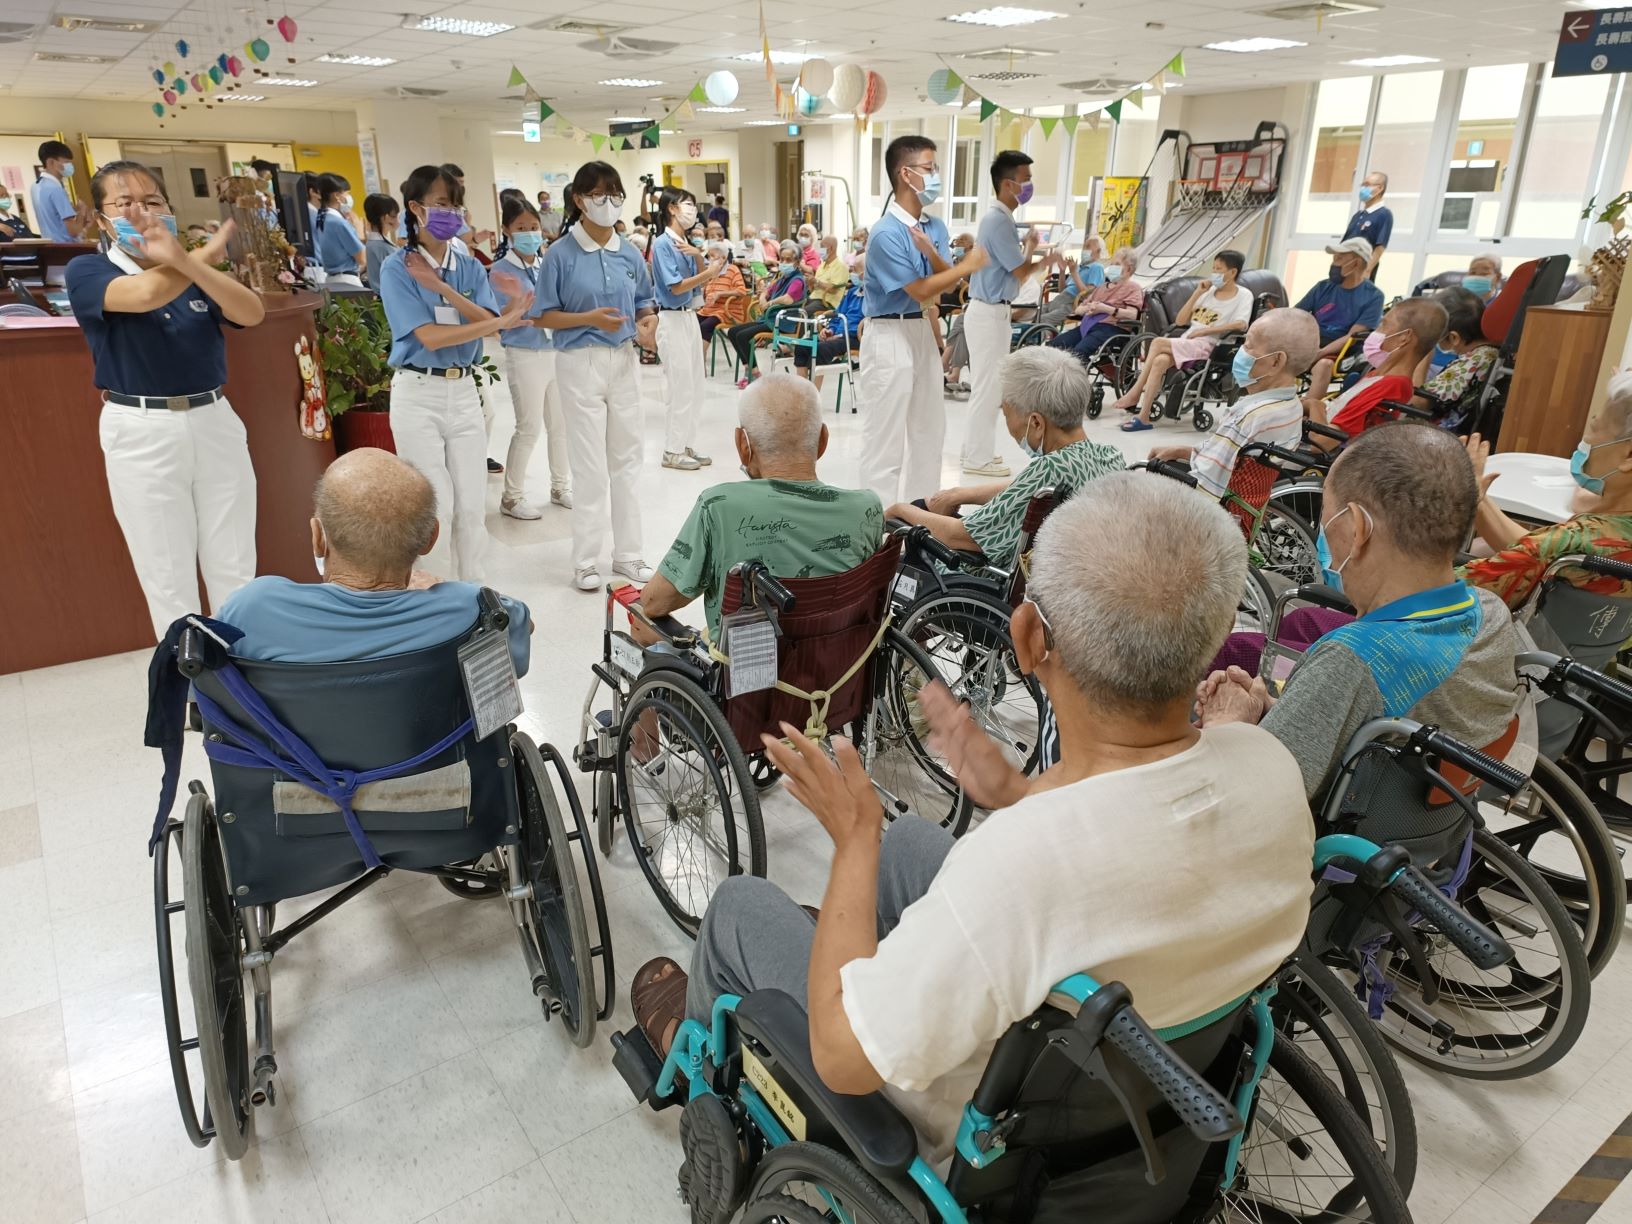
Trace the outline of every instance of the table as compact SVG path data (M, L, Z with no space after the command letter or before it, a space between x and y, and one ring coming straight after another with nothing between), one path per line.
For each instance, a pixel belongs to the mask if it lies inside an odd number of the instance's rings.
M6 454L6 479L0 482L0 573L0 674L153 646L152 624L110 503L98 433L100 395L93 386L91 353L72 320L37 320L47 326L0 329L0 453ZM303 333L315 344L315 294L268 296L266 319L257 328L227 331L229 379L225 389L244 425L257 478L257 572L309 580L313 575L309 524L313 483L335 457L333 442L304 439L297 424L302 385L292 350Z
M1496 450L1568 457L1577 446L1589 411L1610 324L1610 312L1586 310L1582 305L1531 306L1526 315Z
M1514 452L1490 454L1486 463L1486 473L1499 473L1489 490L1490 499L1507 514L1538 522L1555 524L1571 517L1577 487L1570 472L1570 460L1552 455Z

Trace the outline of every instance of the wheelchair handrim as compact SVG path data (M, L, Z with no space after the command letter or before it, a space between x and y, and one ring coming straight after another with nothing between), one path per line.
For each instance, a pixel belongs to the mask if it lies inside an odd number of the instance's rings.
M893 628L887 634L877 682L884 690L872 703L861 745L863 760L882 801L888 820L910 812L940 824L959 836L966 830L972 809L968 797L927 746L916 724L922 719L916 710L916 688L908 692L907 668L911 668L927 681L935 672L931 660L916 644ZM913 790L915 778L923 781Z

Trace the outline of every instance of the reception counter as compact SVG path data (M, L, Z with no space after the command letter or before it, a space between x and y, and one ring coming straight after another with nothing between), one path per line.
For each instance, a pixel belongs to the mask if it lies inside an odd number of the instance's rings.
M152 646L152 625L110 502L98 432L100 396L93 384L91 355L77 325L70 320L40 321L44 327L0 327L0 444L6 457L0 491L0 642L0 674ZM251 330L228 329L228 396L245 425L257 480L257 572L308 579L313 573L309 527L312 485L335 456L333 442L306 440L298 429L302 387L294 349L302 334L316 347L314 294L268 296L266 320Z

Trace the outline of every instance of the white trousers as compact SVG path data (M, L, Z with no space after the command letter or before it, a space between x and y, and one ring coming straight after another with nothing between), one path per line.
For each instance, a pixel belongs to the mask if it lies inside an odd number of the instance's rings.
M925 497L940 488L945 428L942 373L931 323L925 319L897 320L878 318L867 320L862 336L860 388L864 418L860 484L878 494L886 508L897 502Z
M1009 306L970 299L964 307L963 324L971 372L971 388L961 460L964 467L977 467L990 463L995 454L995 428L1001 405L1001 370L1010 350L1012 329Z
M202 570L211 610L217 614L226 598L256 575L256 480L242 423L225 399L192 410L145 409L107 403L102 407L99 428L113 510L121 528L158 637L179 617L199 611L198 576Z
M503 348L505 376L515 417L515 427L506 457L503 496L505 502L512 502L525 497L528 465L541 433L545 434L551 491L566 491L570 486L566 436L556 378L556 354L552 349Z
M638 357L632 344L611 348L596 343L556 353L556 368L573 480L573 563L575 570L597 569L608 521L612 528L614 562L641 560L641 523L638 497L641 473L643 416L638 383Z
M694 311L663 310L658 315L656 342L662 369L666 403L666 424L664 448L665 453L681 453L694 446L704 397L704 364L700 325Z
M482 581L486 537L485 516L487 446L482 403L471 378L446 379L399 368L391 381L390 422L398 456L417 467L430 481L436 496L439 533L434 549L420 563L425 570L444 578L474 582Z

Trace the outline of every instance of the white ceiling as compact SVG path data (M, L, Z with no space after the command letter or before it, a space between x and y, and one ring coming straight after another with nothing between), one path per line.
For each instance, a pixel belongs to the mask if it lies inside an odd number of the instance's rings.
M194 68L260 34L273 47L267 70L320 81L317 88L254 87L248 76L243 91L269 95L266 105L335 110L409 86L444 90L449 110L514 122L520 113L505 82L513 61L562 114L590 126L614 115L662 115L698 78L721 67L738 73L744 115L698 115L691 128L726 128L774 114L760 65L730 58L760 48L755 0L624 0L587 6L562 0L510 0L437 6L433 0L43 0L3 0L0 21L40 22L42 30L22 43L0 44L0 79L14 96L155 100L152 66L173 59L176 38L189 40ZM883 118L935 112L923 96L927 77L944 62L997 103L1014 109L1088 101L1092 95L1061 89L1065 81L1143 79L1181 49L1189 72L1183 87L1196 91L1241 89L1374 71L1344 65L1356 57L1405 53L1437 57L1448 68L1549 58L1563 14L1601 5L1557 0L1378 0L1380 11L1324 21L1288 21L1247 10L1272 7L1286 0L1118 0L1092 6L1077 0L1011 0L1065 13L1065 17L1007 30L952 23L943 17L983 6L987 0L769 0L764 5L773 48L876 68L889 85ZM602 15L628 35L677 44L658 58L615 58L582 49L589 36L526 29L535 22ZM519 28L487 39L402 30L404 12L512 23ZM46 24L55 13L161 20L162 34L150 36L57 29ZM1258 55L1201 50L1203 43L1255 35L1302 40L1307 46ZM117 65L80 65L36 62L35 50L118 55ZM314 62L325 52L384 55L399 61L385 68L360 68ZM1052 55L1009 62L961 57L1000 46L1052 51ZM300 23L297 42L286 45L265 20L287 13ZM647 89L600 86L599 80L621 76L659 79L664 85ZM981 81L978 74L1011 69L1040 74L1021 82ZM791 83L796 67L778 71Z

